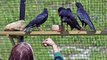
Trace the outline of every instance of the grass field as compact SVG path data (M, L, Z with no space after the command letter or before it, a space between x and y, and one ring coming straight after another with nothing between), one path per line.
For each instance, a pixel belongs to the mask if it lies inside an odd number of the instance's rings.
M76 16L77 16L76 13L77 7L76 9L75 2L78 1L76 2L81 2L84 6L84 7L89 14L91 18L93 23L95 26L97 30L102 30L106 28L107 26L107 6L107 1L105 0L28 0L26 2L26 19L25 17L26 24L30 21L36 16L44 9L42 8L48 8L49 13L49 17L47 21L41 26L45 31L50 30L51 25L54 24L53 21L54 19L55 23L56 24L60 24L60 19L57 12L58 7L62 6L67 7L68 7L69 4L69 7L73 9L72 10L75 15ZM82 36L64 36L63 38L60 36L50 36L50 37L54 39L55 43L56 41L57 43L60 48L65 60L107 60L107 39L106 35L102 36L103 35L86 36L80 35ZM0 31L3 31L4 26L8 24L9 23L16 21L19 19L19 0L0 0ZM48 37L48 36L27 36L25 39L25 41L31 44L34 50L34 54L37 60L52 60L52 51L50 47L48 48L43 47L41 43L43 40L44 39ZM10 53L12 46L8 38L4 36L0 36L0 57L4 60L8 60L8 57ZM78 21L80 24L81 25L80 21L78 19ZM90 27L85 28L88 30L89 28Z

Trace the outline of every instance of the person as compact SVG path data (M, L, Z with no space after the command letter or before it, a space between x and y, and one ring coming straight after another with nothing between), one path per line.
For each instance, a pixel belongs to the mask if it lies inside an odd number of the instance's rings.
M45 47L51 46L53 48L54 54L54 60L64 60L61 53L60 54L60 49L58 48L56 44L51 38L48 38L46 39L42 42Z
M30 44L29 44L25 42L20 42L22 43L19 43L13 47L9 58L8 60L34 60L33 50Z
M22 43L19 43L13 47L9 58L8 60L34 60L33 50L30 44L29 44L25 42L20 42ZM50 46L53 48L54 54L54 60L63 60L63 58L61 54L59 49L55 43L51 38L48 38L46 39L42 42L44 46L47 46L45 47Z

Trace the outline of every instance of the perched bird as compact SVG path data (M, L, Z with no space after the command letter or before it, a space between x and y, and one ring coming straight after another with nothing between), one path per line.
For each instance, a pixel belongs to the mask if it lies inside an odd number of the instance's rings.
M60 15L61 21L61 27L64 27L63 24L67 19L67 14L68 16L67 11L64 7L59 7L58 12L59 17ZM62 29L61 29L62 31L64 30Z
M77 20L73 14L70 8L65 9L67 10L68 14L66 23L71 27L71 30L75 29L74 28L78 30L83 30L77 21Z
M67 23L67 31L68 29L68 24L71 28L72 31L75 27L77 30L82 30L82 29L78 23L77 20L73 14L70 8L64 9L66 8L60 7L58 10L59 15L61 18L61 22L63 26L63 23Z
M83 7L83 5L81 3L77 2L76 1L77 11L78 17L82 23L82 27L86 27L86 25L90 25L89 26L92 31L96 31L96 30L88 14Z
M41 23L42 24L47 20L48 16L48 12L47 8L44 8L43 12L39 14L36 18L31 21L30 22L26 27L25 26L24 32L28 34L31 33L33 27L37 27L39 30L43 30L40 28Z
M4 31L23 31L25 27L25 23L24 22L26 21L22 20L20 20L9 24L5 26ZM25 40L20 39L23 37L21 36L8 35L9 38L12 44L15 45L15 43L14 39L17 39L19 43L20 42L23 42Z
M66 19L67 21L67 14L68 16L66 9L63 7L59 7L58 12L58 13L61 18L61 19L63 23Z

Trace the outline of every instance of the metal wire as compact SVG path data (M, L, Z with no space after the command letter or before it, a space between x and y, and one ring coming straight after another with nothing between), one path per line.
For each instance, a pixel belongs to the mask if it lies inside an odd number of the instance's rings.
M49 14L48 20L42 25L41 26L45 31L50 30L51 30L51 26L54 24L56 24L60 25L60 19L58 15L57 9L61 6L66 7L64 8L70 7L72 10L75 16L77 17L77 12L76 14L77 9L75 5L76 2L81 2L83 5L85 9L88 13L90 15L91 19L97 30L104 30L107 26L107 10L106 5L107 7L107 1L105 0L26 0L26 15L25 20L27 25L32 19L33 19L40 13L42 12L43 8L48 8ZM50 36L58 45L61 50L62 55L63 55L65 60L99 60L107 60L107 39L106 35L102 36L104 35L86 36L63 36L63 39L62 36L57 36L57 35L55 36ZM19 11L20 1L18 0L0 0L0 31L3 31L3 28L9 23L16 21L18 21L19 17ZM53 59L53 55L52 48L46 48L40 43L45 39L49 37L47 36L25 36L25 42L26 42L30 43L34 50L34 55L36 59L37 60L51 60ZM9 40L8 37L2 36L0 36L0 58L2 58L4 60L8 60L9 55L12 47L12 45ZM78 18L78 21L81 26L81 23ZM87 27L87 31L89 29L88 25ZM54 19L54 23L53 21Z

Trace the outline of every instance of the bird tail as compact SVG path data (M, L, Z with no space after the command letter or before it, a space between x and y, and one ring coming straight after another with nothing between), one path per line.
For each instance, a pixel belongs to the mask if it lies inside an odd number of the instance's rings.
M30 34L32 32L33 28L32 27L28 27L24 29L24 31L26 34Z
M88 23L88 24L92 31L96 31L96 30L92 22Z

